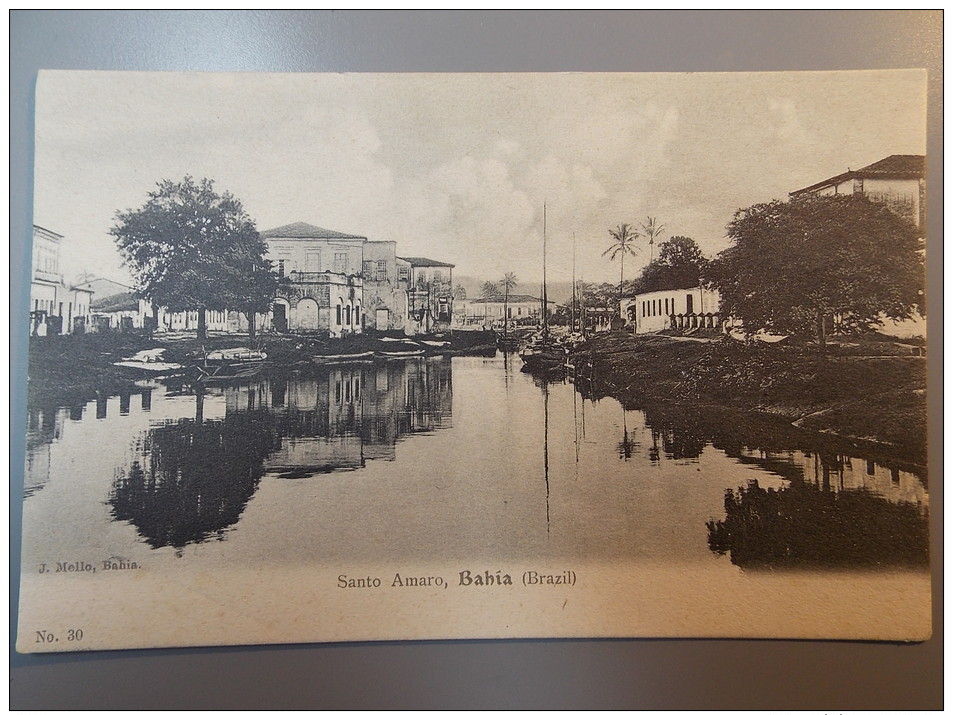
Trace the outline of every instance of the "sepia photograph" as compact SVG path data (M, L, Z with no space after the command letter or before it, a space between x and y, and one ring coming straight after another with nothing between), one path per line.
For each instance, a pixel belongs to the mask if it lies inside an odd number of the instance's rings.
M931 637L930 479L927 472L926 71L908 69L831 72L363 74L42 71L36 81L32 244L26 434L17 651L22 653L191 646L410 640L637 637L921 641Z

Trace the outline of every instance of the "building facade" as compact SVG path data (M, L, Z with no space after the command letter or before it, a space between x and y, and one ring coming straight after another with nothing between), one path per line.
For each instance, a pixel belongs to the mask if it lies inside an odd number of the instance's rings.
M921 155L893 155L857 170L852 170L790 193L791 197L841 195L862 195L874 202L884 204L896 214L908 219L918 226L922 225L924 220L925 176L925 157Z
M449 329L453 320L453 309L452 272L454 265L423 257L397 257L398 284L406 292L408 304L408 314L404 332L409 335L429 333Z
M365 237L341 233L298 222L262 232L261 236L267 246L267 258L283 280L272 306L271 328L279 332L321 333L334 337L362 333L365 326L363 264Z
M524 294L513 294L504 302L503 298L488 298L466 299L458 301L457 310L457 324L461 326L480 326L490 328L503 325L504 313L509 323L537 325L542 323L542 302L540 298ZM555 305L554 301L548 301L548 314L552 315Z
M700 287L692 288L656 291L625 299L620 302L620 316L636 334L652 333L668 329L685 330L720 328L722 318L719 312L720 296L717 290Z
M82 286L70 286L65 282L60 265L60 250L64 236L34 224L33 229L32 266L30 300L31 335L57 335L86 331L90 321L90 307L93 289Z

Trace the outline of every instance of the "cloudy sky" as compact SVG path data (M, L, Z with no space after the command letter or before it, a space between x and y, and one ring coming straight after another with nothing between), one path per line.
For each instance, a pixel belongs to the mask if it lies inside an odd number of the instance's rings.
M728 246L724 228L737 208L785 196L791 191L894 154L925 153L926 74L912 70L891 72L688 74L223 74L43 72L37 82L34 222L65 236L61 269L68 280L85 271L131 284L108 233L118 210L140 207L158 180L207 177L240 199L260 230L299 221L376 240L397 240L399 255L422 255L456 264L455 274L493 280L512 270L524 285L540 280L544 200L547 206L548 270L551 280L569 280L575 234L578 273L588 281L618 280L618 265L600 256L609 245L608 229L624 222L637 225L652 216L665 226L662 238L691 235L709 256ZM633 275L649 258L645 251L632 261Z

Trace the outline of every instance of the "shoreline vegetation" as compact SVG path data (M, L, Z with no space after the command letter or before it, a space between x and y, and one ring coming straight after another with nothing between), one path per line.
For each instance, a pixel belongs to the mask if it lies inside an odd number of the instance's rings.
M620 401L625 408L652 411L656 420L676 426L690 423L701 433L724 436L753 429L763 436L770 431L786 443L805 437L885 455L890 460L926 465L926 364L921 345L872 340L830 343L823 359L814 344L785 342L780 344L744 343L714 335L703 339L664 335L633 335L619 330L594 335L570 356L581 391L592 397L610 396ZM165 347L167 360L188 364L199 352L247 345L247 336L211 336L202 344L193 337L105 333L30 339L28 405L70 405L87 402L99 396L141 391L136 382L149 376L137 370L112 365L144 349ZM267 351L274 370L288 369L315 355L369 348L377 338L367 335L331 341L305 337L264 335L259 340L260 349ZM490 331L454 331L450 344L436 354L453 354L491 344L496 334Z
M778 432L800 433L829 442L885 454L895 460L926 466L926 363L921 346L874 340L828 343L827 355L821 358L814 343L745 343L722 337L693 340L664 335L631 335L617 330L597 335L573 354L578 379L591 379L590 391L618 399L626 409L655 409L672 422L701 420L705 414L711 418L708 432L740 431L743 422L753 419L776 426Z

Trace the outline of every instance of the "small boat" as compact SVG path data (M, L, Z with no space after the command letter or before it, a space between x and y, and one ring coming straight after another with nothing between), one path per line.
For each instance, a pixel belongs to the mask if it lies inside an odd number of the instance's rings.
M248 348L239 347L211 351L205 357L206 364L240 364L259 363L264 362L267 358L267 354L262 351L254 350Z
M451 356L490 357L494 357L498 351L496 344L485 344L466 347L450 351Z
M314 355L311 359L314 364L324 364L354 362L368 362L372 360L374 356L374 351L365 351L356 353L344 353L328 355Z
M415 350L396 351L384 350L380 350L375 353L378 356L390 359L398 358L417 357L425 354L425 350L421 349Z
M543 337L526 344L519 352L519 356L523 362L525 371L532 372L555 370L564 367L567 361L567 353L565 348L552 338Z
M262 372L263 364L250 364L236 367L220 369L210 374L201 374L197 380L204 385L227 384L255 378Z
M175 372L183 369L182 365L178 363L164 361L163 357L165 350L164 348L156 348L154 349L143 350L124 360L112 363L117 366L138 369L149 373L162 374Z

